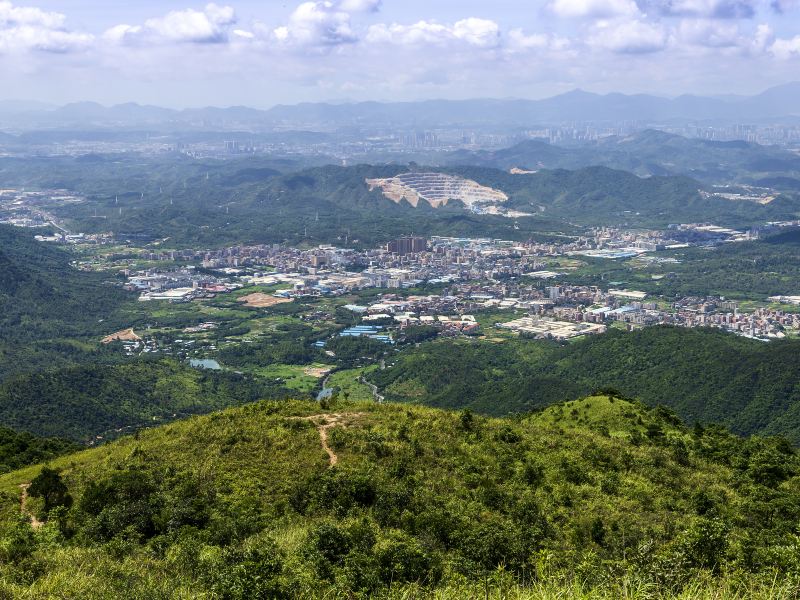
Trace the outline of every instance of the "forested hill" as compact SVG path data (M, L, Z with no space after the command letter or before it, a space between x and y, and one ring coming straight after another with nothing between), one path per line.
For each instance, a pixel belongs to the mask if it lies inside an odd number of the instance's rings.
M178 158L159 166L124 159L120 162L101 158L98 162L80 163L77 159L53 158L53 173L63 174L69 166L75 177L65 182L61 176L48 178L46 169L31 175L41 187L63 185L86 197L86 201L65 207L53 207L53 211L79 231L109 230L136 240L169 238L169 245L211 247L237 243L345 243L373 247L412 231L419 234L545 240L578 234L583 227L600 224L640 226L664 226L674 222L713 222L721 225L746 227L758 222L795 218L800 212L800 203L789 194L764 205L753 202L738 202L700 195L701 183L686 176L638 177L632 173L598 166L568 170L544 170L529 175L513 175L506 170L477 166L429 167L410 164L327 166L283 172L262 161L190 162ZM459 175L497 189L509 195L508 207L533 216L511 219L495 215L475 214L452 202L445 208L412 207L407 203L396 204L376 190L370 191L365 179L394 177L411 169L442 172ZM116 169L122 169L124 177L113 177ZM0 159L0 181L4 163Z
M51 461L47 470L36 466L0 477L0 594L5 596L105 598L118 597L320 598L505 597L631 598L631 589L647 590L647 598L788 597L799 565L794 547L800 513L800 458L781 440L737 439L719 428L687 428L671 414L605 395L553 407L539 414L516 419L494 419L412 406L338 403L324 409L315 403L260 403L147 431L98 448ZM20 485L29 484L21 509L39 520L35 531L20 517Z
M132 296L120 288L109 284L105 276L79 271L71 266L69 254L57 246L37 242L30 231L0 224L0 339L5 340L23 341L36 338L51 337L85 336L99 330L97 322L101 319L111 319Z
M578 169L590 166L602 166L629 171L641 176L684 175L709 183L721 183L742 182L776 186L780 189L797 190L800 183L800 157L785 149L740 141L724 142L686 138L661 131L647 130L627 136L612 136L580 145L565 147L538 140L528 140L502 150L452 153L444 162L452 164L488 166L506 170L516 167L526 169Z
M38 437L28 432L19 432L9 428L0 426L0 472L5 473L25 466L44 462L54 459L55 457L80 450L84 447L74 441L61 438L52 438Z
M714 330L653 327L630 333L614 331L562 346L552 342L519 339L504 343L435 341L400 354L389 368L370 375L388 400L422 402L436 407L465 408L495 415L529 411L556 402L580 396L603 387L614 387L627 396L639 398L650 405L667 405L689 422L723 423L739 434L783 434L796 444L800 444L800 341L781 341L767 344Z
M767 205L749 202L736 202L701 194L702 184L685 176L640 177L628 172L601 167L589 167L576 170L544 170L533 174L517 175L497 169L469 166L439 169L431 167L392 165L376 166L359 165L350 167L325 166L241 186L237 199L226 204L225 222L236 223L241 216L248 215L248 222L234 226L249 229L264 223L265 215L275 216L259 235L299 241L303 235L308 239L340 243L346 239L357 240L366 245L376 245L404 231L428 235L485 236L513 239L543 238L552 233L575 234L574 224L585 226L626 223L632 226L666 226L671 223L712 221L730 226L749 226L756 222L795 218L800 212L800 202L789 196L782 196ZM405 202L396 204L384 197L379 190L369 191L366 179L392 177L413 169L457 175L504 192L510 199L503 205L531 216L512 219L489 215L477 215L465 210L456 201L434 210L423 201L415 209ZM228 235L232 232L230 224L221 234Z
M113 365L91 364L13 376L0 384L0 424L42 436L58 436L83 443L114 438L142 427L194 414L201 414L268 398L287 398L293 393L278 384L263 378L259 379L239 374L195 369L177 361L152 359Z

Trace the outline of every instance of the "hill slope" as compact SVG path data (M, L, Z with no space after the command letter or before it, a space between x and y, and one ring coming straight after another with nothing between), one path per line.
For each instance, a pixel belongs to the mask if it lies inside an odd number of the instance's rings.
M629 333L614 331L563 346L550 342L515 340L500 344L492 342L466 343L438 342L426 344L398 355L391 368L373 372L370 377L389 400L419 402L443 408L465 408L496 415L533 410L555 402L577 397L606 386L615 387L626 395L639 398L651 406L662 404L671 408L689 422L722 423L740 434L781 434L800 444L800 341L786 341L767 344L714 330L655 327Z
M739 440L718 429L688 431L670 414L609 397L597 397L550 408L542 414L515 420L490 419L400 405L342 404L323 411L314 403L262 403L166 426L52 462L62 476L30 468L0 477L2 592L7 595L101 598L117 596L260 598L340 596L429 596L437 588L443 597L477 597L501 587L534 597L557 592L578 598L592 587L598 597L619 597L629 585L644 586L652 598L681 590L689 597L736 587L757 598L781 589L764 587L798 566L794 547L800 500L797 488L798 458L786 443L766 440ZM48 523L33 534L28 524L19 522L19 485L32 482L52 493L50 510ZM46 519L41 498L23 497L23 510Z
M111 318L121 305L133 297L121 289L108 285L103 276L78 271L70 265L70 255L57 247L35 241L31 232L0 224L0 333L5 338L29 338L58 335L85 334L97 329L97 319Z
M112 359L107 351L85 342L93 341L102 334L131 325L130 309L135 306L135 297L112 284L102 275L79 271L70 264L70 255L60 248L35 241L31 232L0 224L0 380L12 373L25 372L74 364L80 362Z
M504 170L471 165L440 168L398 165L323 166L280 175L266 163L235 160L225 164L186 163L183 159L168 160L161 165L117 163L103 157L97 162L81 163L76 159L56 159L18 168L36 171L21 180L15 163L0 160L0 181L36 182L41 187L67 187L88 198L86 202L66 207L53 207L53 211L82 231L112 231L122 237L140 240L169 238L169 245L209 247L235 243L340 243L357 241L370 248L404 234L492 237L503 239L553 239L552 234L576 234L574 223L584 226L625 223L643 226L663 226L675 222L713 222L728 226L747 226L755 222L792 219L800 212L800 204L790 196L782 196L767 205L701 196L699 181L683 176L661 176L642 179L629 172L600 167L545 171L527 175L513 175ZM503 192L509 199L503 206L532 216L514 219L468 211L458 202L434 210L424 203L415 209L406 202L396 204L374 189L371 193L366 180L391 178L412 171L434 171L462 177ZM148 184L141 183L145 173ZM142 170L152 167L152 174Z
M506 170L516 167L531 169L577 169L593 166L601 166L629 171L641 176L657 176L678 175L691 177L704 182L729 184L734 181L772 186L782 189L794 190L800 176L800 158L787 150L740 141L724 142L688 138L654 130L647 130L623 137L613 136L579 145L561 146L538 140L528 140L507 148L491 152L457 152L447 157L444 162L452 164L489 166Z
M194 369L173 360L148 360L115 365L86 365L13 376L0 384L0 423L41 436L57 436L84 442L113 438L137 428L191 414L201 414L266 398L286 398L292 392L264 378L258 379L233 373Z

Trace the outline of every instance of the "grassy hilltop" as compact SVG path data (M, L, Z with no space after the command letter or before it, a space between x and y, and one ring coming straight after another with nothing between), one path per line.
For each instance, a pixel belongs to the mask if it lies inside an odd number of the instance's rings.
M334 402L329 408L310 402L261 402L152 429L105 446L55 459L48 465L60 473L60 482L50 473L49 515L33 490L43 481L41 465L0 476L0 597L159 598L387 597L410 598L736 597L796 597L799 570L800 460L787 442L771 439L740 439L717 427L688 429L671 413L618 398L600 396L553 406L540 413L514 419L495 419L408 405ZM20 505L21 486L34 482ZM27 515L47 522L33 529Z

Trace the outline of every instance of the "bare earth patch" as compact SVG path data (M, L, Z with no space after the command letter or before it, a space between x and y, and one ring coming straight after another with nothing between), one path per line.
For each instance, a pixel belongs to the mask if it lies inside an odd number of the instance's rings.
M41 528L43 524L28 508L27 504L28 500L28 488L30 487L30 483L19 484L21 490L20 503L20 509L22 514L30 518L32 528L37 529Z
M303 369L303 373L308 376L312 377L319 378L323 377L330 373L331 368L326 367L307 367Z
M258 308L269 307L280 304L292 302L292 299L288 298L283 298L259 292L238 298L238 301L243 303L249 306Z
M141 341L141 338L135 333L133 327L128 329L122 330L105 337L101 341L101 343L106 344L116 341Z

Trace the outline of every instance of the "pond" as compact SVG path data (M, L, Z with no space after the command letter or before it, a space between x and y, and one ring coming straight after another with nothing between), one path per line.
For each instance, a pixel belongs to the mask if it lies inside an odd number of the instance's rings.
M190 359L189 362L192 367L214 370L221 370L222 368L220 364L216 360L210 359Z
M329 398L334 394L335 388L329 387L324 387L318 394L316 398L318 402L319 401L324 399Z

